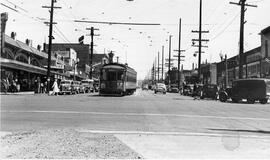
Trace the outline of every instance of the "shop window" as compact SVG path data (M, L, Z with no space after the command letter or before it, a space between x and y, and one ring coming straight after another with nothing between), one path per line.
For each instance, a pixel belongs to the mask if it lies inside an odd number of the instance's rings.
M31 59L31 63L32 65L40 67L41 66L38 60L37 59L33 59L32 61Z
M8 59L14 59L14 55L11 50L10 50L6 48L7 49L5 49L3 54L1 54L1 57Z
M22 55L17 56L16 59L16 60L24 63L28 63L28 61L26 57L27 56L25 56L21 54Z

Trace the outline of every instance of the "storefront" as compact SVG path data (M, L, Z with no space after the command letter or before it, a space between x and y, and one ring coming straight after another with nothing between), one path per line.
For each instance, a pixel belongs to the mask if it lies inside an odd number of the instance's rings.
M18 91L33 91L37 92L38 88L39 90L40 84L45 84L45 83L47 79L47 69L43 68L17 61L3 58L1 58L1 79L7 79L10 85L15 82ZM51 74L51 78L50 76L51 81L54 81L54 79L58 79L59 81L64 78L69 77L69 75L52 71Z

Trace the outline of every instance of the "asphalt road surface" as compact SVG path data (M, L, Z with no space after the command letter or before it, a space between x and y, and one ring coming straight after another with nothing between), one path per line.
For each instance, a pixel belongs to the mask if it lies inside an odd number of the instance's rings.
M1 132L11 132L52 129L64 129L71 128L82 133L107 134L112 134L129 147L145 158L238 158L264 158L266 159L270 157L270 104L263 105L258 103L254 104L240 103L242 104L227 103L211 100L195 100L191 97L183 96L175 93L159 94L154 94L153 91L144 91L138 90L134 95L122 97L103 97L93 94L65 95L58 96L36 95L1 95Z

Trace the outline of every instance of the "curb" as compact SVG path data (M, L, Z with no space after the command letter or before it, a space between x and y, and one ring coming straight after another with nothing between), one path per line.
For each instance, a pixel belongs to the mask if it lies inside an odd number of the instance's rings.
M7 135L13 134L11 133L13 132L8 132L0 131L0 136L1 138L6 136Z
M9 93L11 92L5 93L1 92L0 95L34 95L35 94L34 91L32 92L21 92Z

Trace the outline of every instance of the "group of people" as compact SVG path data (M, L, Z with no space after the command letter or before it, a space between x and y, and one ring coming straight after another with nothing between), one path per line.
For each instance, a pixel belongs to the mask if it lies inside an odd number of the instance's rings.
M12 79L11 81L7 78L3 78L5 79L1 79L1 90L6 93L9 92L15 93L13 92L19 92L20 90L20 84L16 82L18 81L16 79Z
M36 88L35 92L38 93L48 93L47 90L47 81L43 82L45 83L41 82L40 83L40 79L38 77L36 81L35 80L36 84ZM58 95L60 91L60 88L59 90L57 79L55 79L53 83L52 88L53 92L49 95Z

